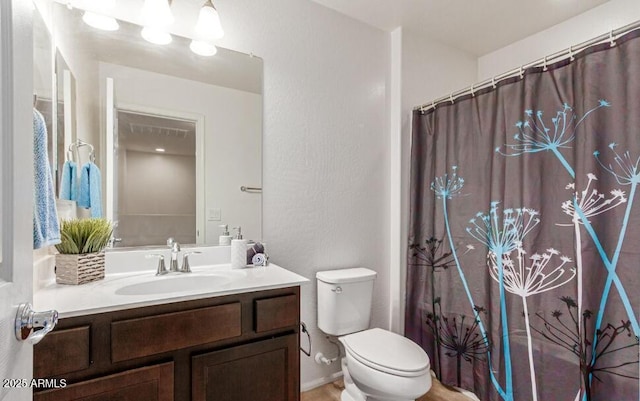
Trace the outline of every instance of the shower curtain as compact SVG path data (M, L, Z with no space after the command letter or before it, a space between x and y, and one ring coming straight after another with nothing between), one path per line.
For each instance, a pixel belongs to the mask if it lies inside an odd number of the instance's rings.
M426 112L413 112L409 238L405 334L429 352L433 371L444 383L469 389L483 400L526 401L617 401L640 400L639 384L640 240L640 121L640 34L636 31L618 39L614 45L608 43L593 47L572 59L534 69L489 88Z

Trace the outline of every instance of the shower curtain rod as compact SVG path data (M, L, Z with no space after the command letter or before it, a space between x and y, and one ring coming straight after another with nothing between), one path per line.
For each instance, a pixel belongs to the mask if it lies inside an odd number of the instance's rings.
M615 41L621 36L639 28L640 28L640 20L601 35L589 40L552 54L514 69L472 85L464 89L452 92L450 95L441 97L427 103L414 107L414 111L419 110L423 112L436 108L439 103L450 102L453 104L458 97L471 94L474 97L476 91L492 86L495 88L497 83L505 79L517 76L523 77L526 69L534 67L542 67L546 70L547 65L569 57L573 61L574 55L590 47L603 43L609 42L611 47L616 45Z

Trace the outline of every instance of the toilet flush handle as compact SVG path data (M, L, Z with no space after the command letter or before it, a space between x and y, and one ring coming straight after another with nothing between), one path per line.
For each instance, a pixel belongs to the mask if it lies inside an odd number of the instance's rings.
M340 286L336 286L336 287L331 289L331 291L335 292L337 294L341 294L343 290L342 289Z

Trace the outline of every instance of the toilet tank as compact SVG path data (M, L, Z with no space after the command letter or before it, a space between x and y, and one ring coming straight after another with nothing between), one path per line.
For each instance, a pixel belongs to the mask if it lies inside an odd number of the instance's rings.
M351 269L330 270L317 272L318 328L327 334L337 336L356 332L367 329L370 323L373 289L376 272L366 268L349 268Z

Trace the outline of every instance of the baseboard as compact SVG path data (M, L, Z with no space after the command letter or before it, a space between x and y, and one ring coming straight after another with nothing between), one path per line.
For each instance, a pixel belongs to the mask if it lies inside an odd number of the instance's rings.
M305 383L301 383L301 392L305 392L335 381L343 376L342 371L339 371L329 376L310 381Z

